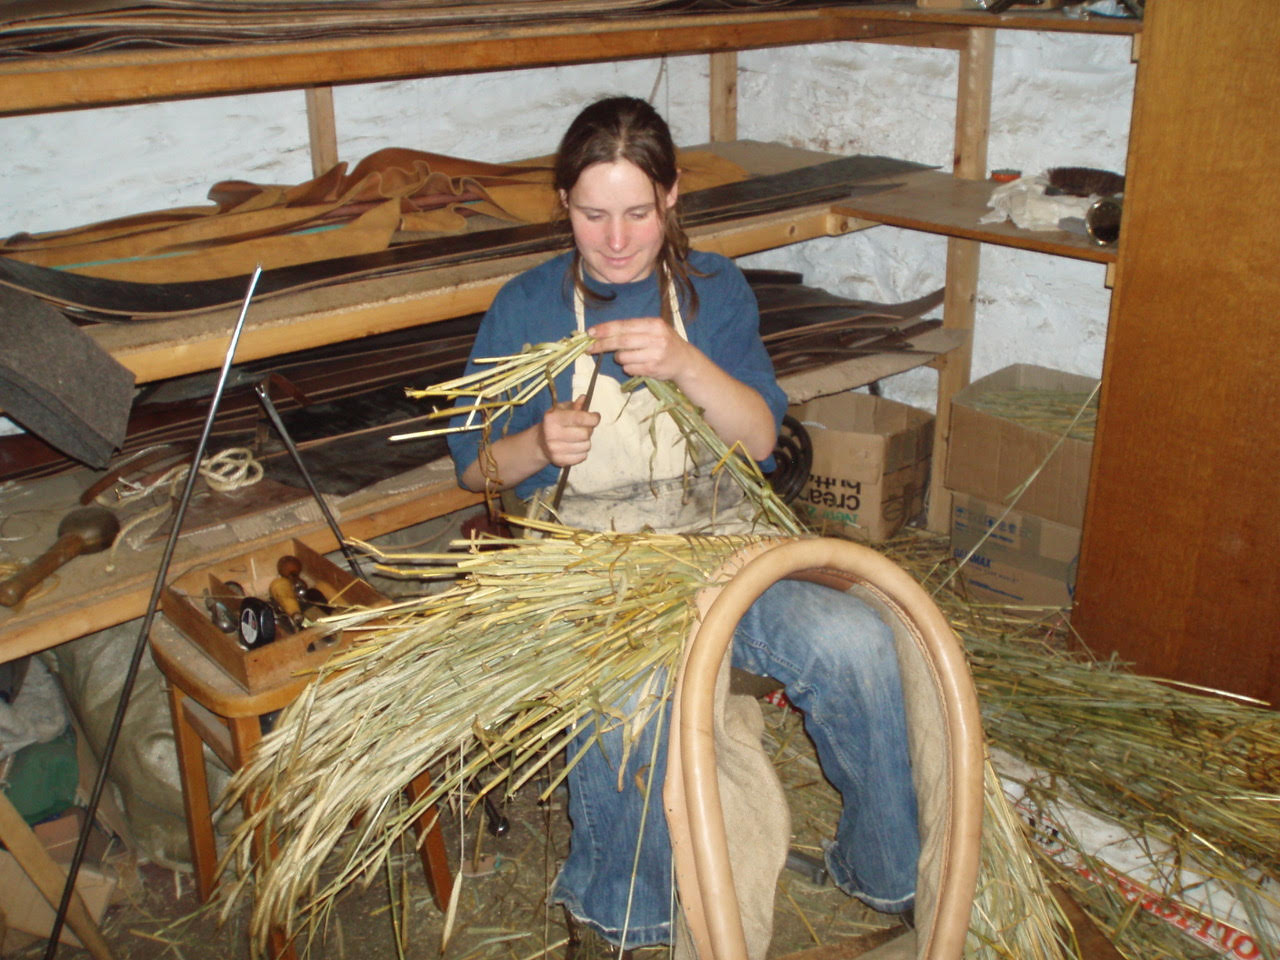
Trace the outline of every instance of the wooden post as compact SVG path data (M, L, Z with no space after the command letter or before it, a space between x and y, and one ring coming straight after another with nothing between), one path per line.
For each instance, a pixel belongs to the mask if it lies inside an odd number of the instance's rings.
M56 910L61 901L67 877L14 807L8 797L0 791L0 839L52 908ZM65 918L66 924L76 935L94 960L111 960L112 955L108 945L89 913L78 892L73 891Z
M966 179L981 179L986 176L987 144L990 120L995 30L987 28L970 28L966 45L960 52L959 61L953 174ZM971 337L947 354L939 365L936 419L928 504L927 527L936 532L945 532L949 526L951 500L942 483L950 432L950 398L969 382L972 347ZM947 243L946 287L943 327L969 332L973 330L981 245L977 240L949 239Z
M710 74L710 93L709 98L710 120L710 140L714 142L732 141L737 139L737 84L738 56L736 51L728 51L709 54Z
M332 168L339 160L336 139L336 127L332 88L327 86L308 87L304 92L305 96L313 175L318 176Z
M1209 5L1154 0L1145 7L1143 48L1129 141L1117 280L1111 304L1096 433L1071 624L1100 658L1114 653L1136 671L1255 698L1280 709L1280 654L1275 625L1280 603L1280 513L1275 468L1280 459L1280 380L1275 373L1280 341L1275 305L1280 298L1280 236L1273 226L1280 202L1274 159L1280 150L1280 127L1274 121L1280 81L1275 65L1280 29L1274 6L1250 0L1220 0ZM1206 82L1222 66L1230 65L1233 83Z

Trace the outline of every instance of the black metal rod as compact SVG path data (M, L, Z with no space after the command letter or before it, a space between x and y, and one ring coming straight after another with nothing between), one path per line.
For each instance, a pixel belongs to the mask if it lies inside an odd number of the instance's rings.
M356 579L364 579L356 557L348 545L337 522L315 484L301 457L300 452L294 443L270 397L266 383L259 383L255 388L255 392L264 408L272 424L280 436L313 497L316 501Z
M213 397L176 512L155 580L145 616L138 635L88 805L85 820L73 856L44 957L51 960L56 954L60 936L92 829L126 711L174 551L180 530L223 393L254 290L262 270L259 265L251 277L237 322L233 331Z

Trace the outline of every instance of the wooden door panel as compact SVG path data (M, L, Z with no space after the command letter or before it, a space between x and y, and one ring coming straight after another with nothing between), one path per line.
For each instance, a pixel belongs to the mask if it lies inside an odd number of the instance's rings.
M1250 0L1151 0L1147 5L1130 144L1118 276L1110 319L1101 406L1073 621L1096 653L1116 652L1145 672L1280 702L1280 374L1280 57L1280 21L1271 5Z

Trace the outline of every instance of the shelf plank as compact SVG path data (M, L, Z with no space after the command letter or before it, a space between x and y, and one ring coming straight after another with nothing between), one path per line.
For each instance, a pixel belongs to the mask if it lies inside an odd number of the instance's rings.
M1129 18L1103 17L1080 18L1066 15L1062 9L1045 10L1013 9L996 14L980 9L920 9L912 0L908 2L887 2L858 5L855 16L867 19L889 19L908 22L925 22L940 25L1115 35L1136 35L1142 33L1142 20Z
M496 27L434 29L375 36L264 43L226 43L193 48L137 49L19 59L0 63L0 111L8 114L124 103L363 82L679 54L742 50L790 44L896 37L914 38L954 28L949 24L898 18L863 18L847 15L848 7L804 10L564 21Z
M46 591L28 597L16 608L0 608L0 663L145 615L165 543L154 541L138 549L123 543L116 552L82 555L45 583ZM365 540L480 503L483 497L457 487L451 462L446 458L337 500L331 505L345 537ZM224 529L179 537L169 572L169 581L193 566L224 561L266 546L298 539L321 553L337 549L337 541L310 500L300 505L283 507L255 525L229 520ZM53 542L57 521L78 503L79 493L99 476L83 469L23 485L24 501L43 526L16 553L20 557L38 552L37 545ZM254 534L259 528L269 528L269 532Z
M990 212L989 197L997 184L986 180L966 180L938 171L917 171L893 179L903 185L892 189L833 203L832 213L900 227L1107 264L1117 260L1116 245L1099 246L1087 238L1059 230L1033 231L1020 229L1007 220L1000 223L980 223L981 217Z
M340 283L259 300L252 304L235 356L242 362L441 321L485 310L500 287L510 278L555 254L551 251ZM239 305L190 316L85 327L87 334L134 374L136 382L143 383L217 368L223 360L230 331L235 327ZM824 236L836 236L867 225L833 214L830 201L690 228L690 241L695 248L733 257ZM756 141L727 141L690 148L712 150L757 175L772 174L833 159L834 155Z
M981 11L919 10L913 3L897 2L800 10L779 10L560 21L498 26L398 31L384 35L262 43L227 43L185 48L123 49L67 55L27 56L0 62L0 115L363 82L677 54L705 53L823 42L861 40L954 45L946 36L968 26L1129 35L1140 33L1140 21L1067 19L1058 11L992 14Z
M236 360L242 362L435 322L485 310L504 282L551 256L552 252L424 271L377 280L353 282L275 298L252 305L237 349ZM214 369L221 364L239 307L189 317L87 327L86 332L142 383ZM692 246L732 257L823 236L846 232L854 227L847 218L831 217L829 203L787 210L777 214L747 218L689 231Z
M968 343L970 339L969 331L943 328L938 328L909 339L911 352L904 350L858 357L778 379L791 404L802 403L812 399L857 388L899 373L934 363L938 357Z

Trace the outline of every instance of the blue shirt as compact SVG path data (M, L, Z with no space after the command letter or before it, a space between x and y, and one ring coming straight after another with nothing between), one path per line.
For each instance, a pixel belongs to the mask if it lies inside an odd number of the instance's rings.
M758 304L743 274L731 260L717 254L693 251L689 256L690 275L699 299L697 315L691 320L689 304L680 302L688 340L731 376L758 391L780 425L788 400L776 381L773 366L760 338ZM557 341L576 332L570 271L572 252L560 255L513 278L500 289L479 327L466 372L477 370L474 357L505 357L519 353L525 345ZM655 273L631 284L606 284L587 277L588 286L609 299L585 301L585 327L609 320L661 316L661 300ZM539 422L552 405L552 395L546 388L493 426L492 439L520 432ZM478 458L482 431L474 430L446 435L458 477ZM560 468L550 465L517 485L516 494L525 499L539 488L555 483ZM624 382L629 379L611 354L602 355L600 374ZM556 398L562 402L573 399L571 368L556 377ZM771 459L760 464L766 472L772 468Z

